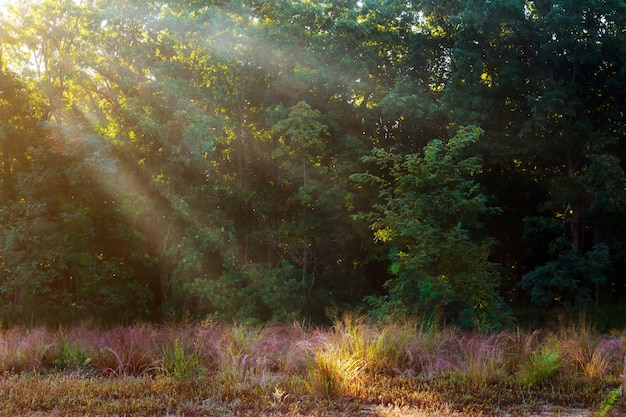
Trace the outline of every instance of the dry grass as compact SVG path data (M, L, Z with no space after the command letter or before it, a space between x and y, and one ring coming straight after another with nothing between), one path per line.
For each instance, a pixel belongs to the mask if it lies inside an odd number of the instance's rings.
M583 322L581 325L565 327L559 331L558 338L561 342L563 354L568 358L571 365L575 366L577 371L580 372L589 378L600 378L606 375L617 375L621 369L621 360L624 356L625 352L624 345L620 339L613 337L609 337L598 334L592 326Z
M626 401L615 391L623 381L626 338L621 335L600 335L590 326L565 327L551 332L506 331L495 334L464 333L449 329L432 329L412 320L376 325L359 316L347 316L337 320L332 328L308 328L298 324L277 324L260 327L206 323L167 326L141 325L104 330L79 327L68 329L10 329L0 331L0 415L204 416L223 415L267 415L284 416L333 415L415 416L428 415L458 416L497 415L526 416L541 413L545 406L558 407L575 406L609 417L626 411Z

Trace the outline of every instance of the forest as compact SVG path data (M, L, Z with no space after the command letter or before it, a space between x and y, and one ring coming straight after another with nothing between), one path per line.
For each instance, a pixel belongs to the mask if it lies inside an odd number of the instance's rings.
M361 310L373 318L412 317L468 329L497 329L522 320L538 320L562 312L615 311L626 304L626 80L626 0L392 0L296 1L274 0L0 0L0 320L4 323L72 323L87 320L110 324L189 318L255 323L299 319L321 324L334 312ZM626 326L626 317L610 313L611 326Z

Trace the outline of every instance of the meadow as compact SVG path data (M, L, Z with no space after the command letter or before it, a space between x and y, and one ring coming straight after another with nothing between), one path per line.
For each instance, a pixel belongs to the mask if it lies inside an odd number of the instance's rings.
M295 416L492 416L618 416L626 414L626 398L619 393L625 382L626 331L600 335L589 323L565 324L539 331L509 330L492 333L470 333L448 328L432 328L413 320L374 324L361 317L349 315L335 321L332 327L312 327L300 323L253 326L211 322L161 325L147 324L101 329L84 326L49 328L12 328L0 330L0 415L7 416Z

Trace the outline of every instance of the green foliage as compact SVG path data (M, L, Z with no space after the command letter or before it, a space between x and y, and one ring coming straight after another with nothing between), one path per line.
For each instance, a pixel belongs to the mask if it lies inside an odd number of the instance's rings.
M522 308L528 301L518 287L541 288L540 278L552 283L538 291L548 298L568 297L567 303L587 303L592 286L599 304L623 301L626 288L620 272L626 264L626 178L624 174L625 8L624 0L547 1L386 1L298 2L270 1L156 2L28 0L1 9L0 21L0 316L10 322L76 321L91 316L106 323L214 314L225 320L257 321L303 317L324 321L327 306L350 311L367 296L379 316L393 311L480 327L498 324L498 291ZM597 243L608 247L607 268L586 277L577 276L592 265ZM583 290L581 300L559 288L572 284ZM503 285L494 265L486 259L500 263ZM495 217L491 197L503 211ZM428 141L458 131L454 138Z
M517 376L518 381L525 387L528 388L547 382L562 366L561 353L558 345L545 345L539 350L530 354L527 362Z
M541 306L569 306L579 308L587 307L593 302L595 297L594 292L597 287L606 282L606 275L610 266L611 258L607 245L599 244L582 256L572 249L563 253L555 260L549 262L524 275L519 284L520 287L529 292L532 302Z
M173 377L182 380L189 380L201 376L200 361L197 353L192 350L193 348L188 347L183 344L180 339L174 339L170 346L164 346L163 351L163 364L159 368L159 372L165 375Z
M593 415L596 417L602 417L606 416L621 395L621 388L615 388L608 393L603 399L600 405L598 412Z
M204 313L216 313L222 319L234 319L244 321L270 321L277 320L282 321L294 318L300 314L306 293L306 287L300 278L300 272L284 260L277 268L267 264L250 264L243 271L224 274L215 280L196 279L187 286L188 293L201 298L207 304L204 309Z
M516 286L522 275L572 247L583 257L596 243L606 243L614 256L621 251L621 222L617 221L623 209L623 171L611 159L621 153L615 141L623 136L623 121L613 115L623 112L623 70L610 70L623 64L624 39L620 32L624 25L625 4L622 0L602 2L595 1L521 2L500 0L486 3L470 1L457 3L461 10L447 15L458 23L450 55L454 69L444 88L443 103L455 124L479 124L485 131L481 152L485 163L484 183L496 197L504 213L496 223L494 235L502 243L497 255L511 272L510 298L525 303ZM553 234L536 233L525 246L516 239L522 233L520 219L537 217L538 212L548 221L560 220L561 230ZM609 288L622 285L622 279L615 274L607 276L606 284L599 287L606 301L619 299ZM603 199L609 189L610 201Z
M487 199L474 179L482 167L480 159L466 154L467 147L476 142L482 131L475 127L460 128L456 135L448 140L432 140L424 149L424 154L395 155L378 148L365 160L389 171L389 179L371 174L353 175L353 179L361 183L373 183L379 186L381 203L375 206L378 211L364 215L371 223L375 238L389 248L392 273L396 276L385 284L389 294L385 299L374 300L380 313L393 312L423 315L437 314L444 320L450 320L468 327L496 325L501 306L497 292L498 279L496 271L488 259L490 243L482 231L482 223L489 214L497 213L498 209L487 206Z
M64 340L53 362L56 366L62 369L78 370L86 368L92 361L92 359L89 354L79 346L71 344L70 342Z

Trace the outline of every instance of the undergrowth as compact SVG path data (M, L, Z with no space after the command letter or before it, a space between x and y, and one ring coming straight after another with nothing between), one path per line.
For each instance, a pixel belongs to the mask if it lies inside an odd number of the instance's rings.
M0 403L0 415L62 415L88 413L99 415L301 415L313 409L320 415L360 415L366 405L405 407L448 415L496 414L505 410L508 415L525 415L546 405L582 407L599 416L620 415L626 408L619 386L625 383L626 335L619 333L602 335L586 324L545 331L526 332L518 329L491 334L466 333L453 329L432 328L411 320L376 325L361 316L344 316L329 328L304 327L299 323L261 326L227 325L210 322L185 325L140 325L103 330L79 327L69 329L17 328L0 330L0 388L4 395Z

